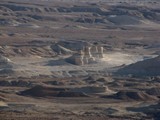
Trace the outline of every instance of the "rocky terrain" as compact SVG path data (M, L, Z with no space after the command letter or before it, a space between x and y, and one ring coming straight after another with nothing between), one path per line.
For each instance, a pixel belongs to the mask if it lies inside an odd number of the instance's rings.
M160 120L160 107L160 29L160 2L157 0L94 0L33 0L1 0L0 5L0 120L91 120Z

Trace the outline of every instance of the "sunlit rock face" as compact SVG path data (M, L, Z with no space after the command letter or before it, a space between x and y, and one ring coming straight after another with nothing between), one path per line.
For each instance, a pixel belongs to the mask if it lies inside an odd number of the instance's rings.
M99 45L95 45L97 46L93 46L91 50L91 55L92 53L93 57L98 58L103 58L103 47Z
M87 58L91 58L92 56L91 51L91 47L85 47L84 52L84 53Z
M73 56L75 60L75 64L80 65L84 65L84 52L83 51L79 51L79 53L75 54L75 56ZM77 55L78 56L76 56L76 55Z
M105 49L101 46L98 46L98 52L99 58L103 58L104 57L103 54L103 49Z
M74 54L70 57L66 59L67 62L78 65L84 65L84 61L85 63L84 58L84 53L81 49L80 51Z
M89 64L96 62L96 58L97 59L103 58L103 47L99 45L98 46L94 45L95 46L84 46L84 48L71 56L72 57L67 58L67 62L78 65L82 65Z
M92 55L91 51L91 47L87 47L89 46L85 47L84 52L84 59L83 60L85 64L87 64L91 63L95 61L95 59Z
M93 57L98 58L99 58L98 51L98 50L97 46L93 46L91 50L92 52Z

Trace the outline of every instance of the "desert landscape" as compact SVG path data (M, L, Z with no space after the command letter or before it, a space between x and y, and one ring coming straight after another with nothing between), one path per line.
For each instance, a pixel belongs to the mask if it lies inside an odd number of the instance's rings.
M160 1L158 0L67 0L0 0L0 120L160 120Z

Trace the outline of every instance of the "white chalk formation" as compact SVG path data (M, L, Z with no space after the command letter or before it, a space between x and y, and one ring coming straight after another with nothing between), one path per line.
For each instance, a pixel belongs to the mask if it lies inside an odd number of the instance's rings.
M93 63L97 60L95 59L99 59L103 58L103 47L99 45L95 45L93 46L86 46L81 50L71 56L72 57L67 58L67 61L73 64L79 65L83 65Z
M91 50L92 52L93 57L98 58L103 58L103 47L99 45L97 46L93 46Z

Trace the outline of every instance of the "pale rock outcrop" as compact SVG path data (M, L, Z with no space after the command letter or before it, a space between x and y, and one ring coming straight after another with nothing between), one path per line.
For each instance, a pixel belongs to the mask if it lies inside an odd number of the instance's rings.
M99 58L103 58L103 47L101 46L97 46Z
M70 57L66 59L67 62L78 65L84 65L84 53L81 49L80 51L74 54Z
M85 56L89 58L92 57L91 51L91 47L87 47L89 46L85 47L84 52Z
M67 61L67 62L78 65L82 65L87 64L94 63L96 60L97 59L103 58L103 47L99 45L89 46L90 45L86 46L81 50L78 52L74 54L70 57L66 59Z
M98 58L99 57L98 53L98 49L97 46L93 46L91 50L92 52L93 57Z
M87 64L91 63L95 61L95 59L92 55L91 51L91 47L90 46L86 46L88 47L85 47L84 52L84 60L83 60L85 64Z
M91 54L94 56L92 57L99 58L103 58L103 47L99 45L94 45L91 49Z

